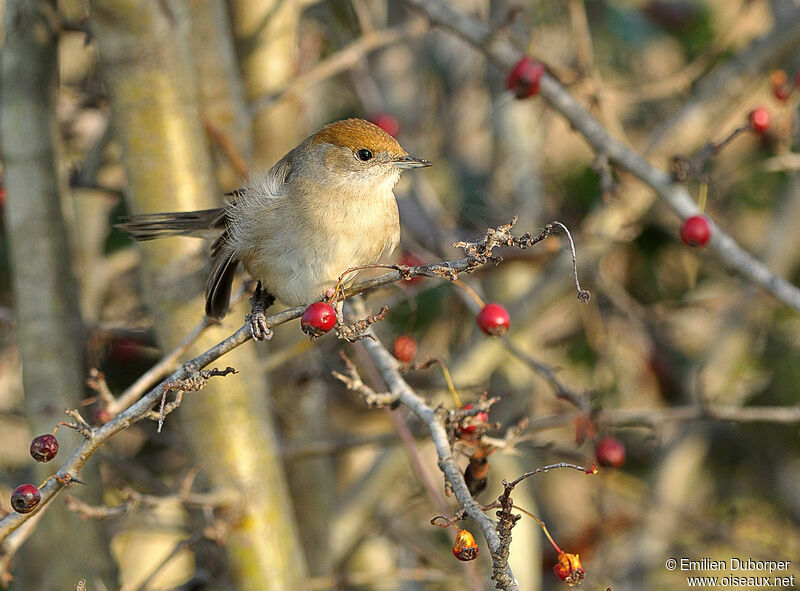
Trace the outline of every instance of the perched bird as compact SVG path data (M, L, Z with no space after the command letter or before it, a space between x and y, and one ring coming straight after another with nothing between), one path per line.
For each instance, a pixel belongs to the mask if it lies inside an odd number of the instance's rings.
M334 287L341 273L351 267L373 264L396 248L400 237L398 209L393 189L403 170L430 166L430 162L410 156L393 137L374 124L360 119L349 119L329 124L304 140L263 175L251 178L242 188L231 193L231 198L224 207L200 211L147 214L132 217L119 226L139 241L178 235L207 235L210 229L221 232L211 246L211 272L206 284L206 315L220 319L227 313L234 274L240 261L249 274L258 281L250 322L254 338L260 340L269 336L264 311L276 298L287 306L306 305L320 299L325 291Z

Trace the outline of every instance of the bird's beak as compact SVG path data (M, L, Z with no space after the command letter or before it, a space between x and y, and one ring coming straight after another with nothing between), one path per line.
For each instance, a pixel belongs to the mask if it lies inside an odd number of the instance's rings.
M406 155L393 161L392 164L396 167L403 169L409 169L427 167L432 165L431 162L408 155Z

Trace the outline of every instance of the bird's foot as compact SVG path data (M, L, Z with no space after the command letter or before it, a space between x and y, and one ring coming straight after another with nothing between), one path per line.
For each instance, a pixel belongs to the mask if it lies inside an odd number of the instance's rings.
M246 316L246 320L248 321L253 339L257 341L270 340L273 334L267 322L266 310L273 304L275 300L274 296L263 290L261 282L259 280L253 295L250 300L251 308L251 312Z

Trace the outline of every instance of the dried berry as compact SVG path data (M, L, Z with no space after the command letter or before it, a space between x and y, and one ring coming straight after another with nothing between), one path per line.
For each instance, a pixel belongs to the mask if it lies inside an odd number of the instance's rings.
M17 513L24 514L30 513L37 507L41 500L41 495L38 488L31 484L22 484L13 490L11 497L11 506Z
M452 550L455 557L462 561L470 561L476 559L479 553L479 549L472 534L467 530L459 530L454 542Z
M33 459L38 462L49 462L57 455L59 447L58 441L54 435L49 433L35 437L32 441L30 447L30 453Z
M560 552L558 557L559 561L553 568L556 575L570 586L582 583L585 576L585 570L582 566L578 555L564 552Z

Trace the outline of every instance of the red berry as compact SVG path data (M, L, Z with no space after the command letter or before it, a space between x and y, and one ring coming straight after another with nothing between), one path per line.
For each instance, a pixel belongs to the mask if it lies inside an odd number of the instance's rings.
M143 361L143 356L145 349L143 343L133 338L121 336L112 341L109 356L116 362L120 364L131 364Z
M58 441L54 435L49 433L35 437L32 441L30 447L30 453L34 460L38 462L49 462L57 455L59 447Z
M484 411L481 411L476 414L466 417L459 422L458 429L459 433L469 435L474 434L479 425L488 423L488 413ZM469 410L473 408L473 404L464 405L461 410Z
M701 247L707 244L711 236L711 229L708 220L703 216L692 216L685 220L681 228L680 233L681 240L687 245L693 247Z
M301 318L301 327L303 332L314 338L318 337L328 332L335 326L336 320L336 313L334 307L325 302L317 302L312 304L306 309Z
M399 265L409 267L414 267L426 264L421 258L414 254L408 252L404 252L400 258L398 262ZM405 281L407 284L411 285L415 284L419 282L424 278L420 277L413 277Z
M620 467L625 464L626 452L625 445L619 440L612 436L606 436L596 444L595 452L598 462L601 466L612 467Z
M479 553L479 549L473 535L467 530L459 530L459 531L455 539L452 551L455 557L462 561L470 561L476 559Z
M517 99L523 99L538 94L541 78L545 70L544 66L529 56L523 56L512 69L507 78L506 83L507 88L513 91Z
M112 415L107 408L102 407L95 409L92 413L91 417L93 423L99 425L103 425L108 422L112 419Z
M763 134L768 130L770 123L770 115L768 110L762 107L758 107L749 113L749 123L752 130L759 134Z
M38 505L41 500L41 495L38 488L31 484L22 484L13 490L11 497L11 506L17 513L26 514L32 512Z
M390 135L395 136L399 133L400 127L399 121L391 114L382 113L376 115L371 118L371 122L382 129Z
M7 193L7 192L4 186L0 185L0 206L1 208L4 204L6 199Z
M510 317L508 311L501 305L494 303L490 303L485 305L478 315L476 319L478 325L481 330L488 335L493 336L503 336L508 332L510 325Z
M404 363L411 363L416 356L418 347L415 339L408 335L401 335L396 338L393 344L393 351L395 358Z
M785 84L780 86L775 86L773 89L773 94L777 100L784 102L788 101L791 91Z

